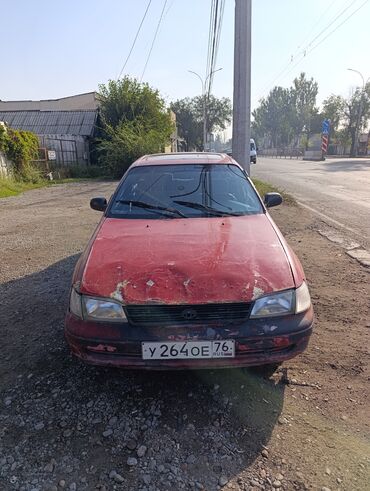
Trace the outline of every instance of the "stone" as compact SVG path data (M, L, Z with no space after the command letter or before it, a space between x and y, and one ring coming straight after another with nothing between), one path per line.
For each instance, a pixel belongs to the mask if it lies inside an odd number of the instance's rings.
M186 461L188 464L192 464L196 462L196 457L192 454L188 456L186 460Z
M114 480L118 483L123 483L124 481L124 480L123 476L117 473L116 473L114 477Z
M36 431L37 430L38 431L44 428L44 426L45 426L43 422L38 422L40 423L36 423L34 427Z
M112 435L113 434L113 430L112 429L108 429L104 431L103 434L104 437L108 437Z
M138 463L137 459L134 457L128 457L127 461L127 465L130 466L136 466Z
M264 448L261 452L261 454L264 458L268 458L269 454L267 450L265 449Z
M58 482L58 486L63 489L66 485L66 481L62 479Z
M151 476L148 474L144 474L142 477L142 479L145 485L149 485L151 481Z
M274 482L273 480L272 486L275 488L280 488L282 484L281 481L277 480L275 480Z
M135 450L137 446L137 442L133 439L129 439L131 440L128 440L126 444L127 448L131 450Z
M221 487L226 485L228 482L228 478L224 476L220 476L218 483Z
M144 457L147 451L147 447L144 445L140 445L137 450L137 455L139 458Z

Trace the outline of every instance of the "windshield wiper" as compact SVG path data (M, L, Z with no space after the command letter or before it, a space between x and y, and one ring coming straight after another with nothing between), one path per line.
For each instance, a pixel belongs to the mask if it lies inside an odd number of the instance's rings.
M140 201L130 200L126 200L118 199L120 200L116 200L116 202L129 205L151 210L154 210L166 212L170 213L175 214L184 218L188 218L181 211L174 208L163 207L158 205L155 205L147 203Z
M191 208L202 210L215 215L216 216L239 216L243 215L243 213L233 212L224 211L214 208L208 206L200 203L194 202L184 201L178 200L174 200L174 203L179 204L183 206L187 206Z

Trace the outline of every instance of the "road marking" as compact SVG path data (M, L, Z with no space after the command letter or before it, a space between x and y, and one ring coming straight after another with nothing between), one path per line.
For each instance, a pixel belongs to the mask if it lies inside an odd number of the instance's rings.
M326 220L335 224L338 226L347 230L362 238L368 239L368 237L362 235L355 230L330 217L306 204L301 202L302 201L297 201L298 204L303 207L318 215Z

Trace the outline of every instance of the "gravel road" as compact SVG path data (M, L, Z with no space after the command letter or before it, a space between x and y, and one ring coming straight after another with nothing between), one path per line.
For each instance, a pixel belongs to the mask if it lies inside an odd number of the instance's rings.
M109 370L85 366L71 358L63 338L63 319L67 304L69 282L75 262L100 218L100 214L89 209L88 200L94 196L109 196L116 184L96 181L59 185L28 192L21 196L0 200L0 322L2 338L2 354L0 358L0 489L5 491L114 490L156 491L188 489L195 490L369 490L369 457L368 378L369 302L370 294L368 271L316 232L321 223L306 210L287 204L273 211L274 218L301 259L310 283L316 316L316 326L309 349L300 357L287 363L269 379L252 370L228 370L173 372L144 372Z

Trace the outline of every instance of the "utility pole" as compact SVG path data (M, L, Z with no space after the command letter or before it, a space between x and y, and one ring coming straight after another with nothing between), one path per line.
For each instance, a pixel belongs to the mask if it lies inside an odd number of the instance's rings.
M357 70L350 68L346 69L348 70L357 73L361 78L363 83L361 92L360 97L358 115L356 124L355 135L355 143L352 157L357 157L358 152L359 138L359 132L360 128L364 102L365 90L366 85L369 80L369 78L365 83L365 80L362 74L362 73Z
M246 171L250 176L250 112L251 82L251 28L252 0L235 0L235 23L234 46L234 82L233 105L233 122L232 145L232 153L233 157Z
M202 113L203 121L203 152L207 151L206 150L207 142L207 113L206 109L207 103L207 95L205 91L206 85L207 82L209 77L213 74L223 69L221 68L212 71L206 78L204 82L203 81L202 77L196 72L189 70L187 71L197 76L200 80L202 85L202 95L203 109Z

